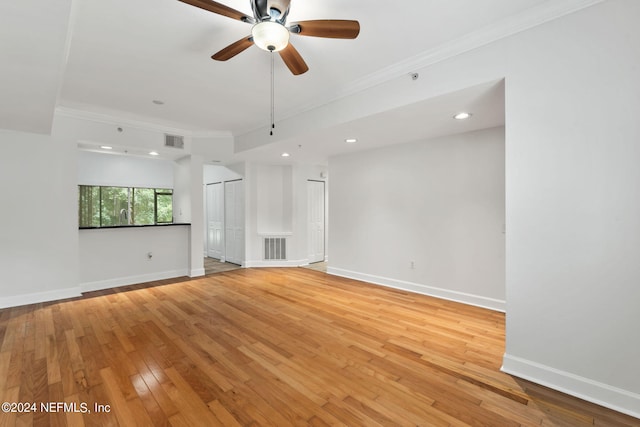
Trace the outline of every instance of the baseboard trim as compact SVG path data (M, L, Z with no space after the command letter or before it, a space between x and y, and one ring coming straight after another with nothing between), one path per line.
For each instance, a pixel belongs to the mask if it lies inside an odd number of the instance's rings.
M32 293L0 298L0 308L7 308L33 304L58 300L80 297L81 295L81 290L78 286L73 288L70 288L51 291Z
M329 274L367 282L369 283L426 295L488 309L501 312L505 312L506 306L506 302L501 300L439 288L411 282L378 276L332 267L327 267L327 273Z
M189 271L185 269L183 270L175 270L131 276L115 278L106 280L97 281L82 283L80 285L81 293L89 292L136 284L168 279L185 276L189 276Z
M515 356L504 354L501 371L514 376L540 384L570 395L625 414L640 419L640 394L638 394L557 369Z
M259 261L246 261L244 265L246 268L250 268L257 267L255 268L268 267L297 267L309 264L307 259L302 260L290 260L282 261L284 260L264 261L265 260Z
M196 269L192 269L190 272L189 277L200 277L205 275L205 269L203 268L200 268Z

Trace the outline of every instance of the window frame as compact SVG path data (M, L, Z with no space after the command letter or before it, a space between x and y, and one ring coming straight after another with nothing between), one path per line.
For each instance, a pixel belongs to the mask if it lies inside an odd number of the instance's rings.
M78 224L80 229L108 228L149 226L170 224L174 224L173 207L173 196L174 192L173 188L136 187L130 186L114 186L92 185L78 184ZM118 224L104 225L103 210L103 189L107 188L127 189L127 224ZM135 224L135 196L136 190L153 190L153 224ZM89 218L88 225L82 225L84 207L82 198L83 188L98 188L98 218L97 225L95 225L93 217ZM171 217L170 221L158 221L158 196L171 196Z

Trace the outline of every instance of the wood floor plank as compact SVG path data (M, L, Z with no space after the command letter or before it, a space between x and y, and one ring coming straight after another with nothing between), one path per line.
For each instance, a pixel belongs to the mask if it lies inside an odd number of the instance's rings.
M148 414L153 426L169 426L169 421L154 397L143 378L139 373L131 377L131 381L141 402L144 407L144 411L140 411Z
M505 315L495 312L299 268L240 269L193 280L182 278L93 292L76 299L0 310L0 401L47 401L89 405L91 412L0 414L0 426L119 426L140 425L167 426L458 426L571 426L640 427L639 420L508 375L500 371L504 347ZM96 403L109 411L94 411Z
M196 364L201 371L223 391L227 391L233 388L229 381L213 364L214 361L208 353L202 350L198 342L194 343L188 343L182 340L181 337L174 332L169 328L164 330L167 336L184 354L192 363Z
M338 399L332 398L322 407L328 412L347 425L352 426L362 426L383 427L383 425L356 410L354 410L342 401Z
M41 344L45 349L47 368L47 376L48 384L56 384L61 381L60 364L58 349L55 335L47 332L44 342ZM46 319L47 323L52 320Z
M258 352L242 346L240 349L243 353L251 358L263 368L270 372L280 380L286 383L310 400L318 404L322 404L325 400L316 394L308 387L306 385L303 379L290 375L278 366L264 357Z
M179 412L171 399L165 392L157 378L137 351L135 352L129 353L139 373L134 376L136 380L138 375L144 382L144 385L153 398L158 407L159 407L167 418L171 417ZM137 385L136 390L140 396L146 398L147 394L142 385L131 380L135 387ZM148 402L153 411L153 415L155 418L155 407L152 402ZM143 391L138 391L140 389Z
M163 384L163 388L172 399L175 406L181 408L181 413L191 425L223 426L222 421L217 418L209 409L207 405L203 402L193 390L188 382L177 372L175 368L167 368L166 373L172 382Z
M6 427L15 426L19 414L16 412L3 412L0 417L0 427ZM4 389L3 399L2 402L19 402L20 386L15 386Z
M110 406L118 421L121 426L136 426L142 417L136 417L127 404L127 400L120 386L120 384L116 375L111 367L101 369L100 373L103 379L104 387L110 402ZM146 425L151 426L151 422L145 422L141 425Z
M65 416L67 426L72 427L83 427L87 424L85 424L83 415L79 412L73 411L66 411L62 412ZM64 403L70 404L74 404L79 407L81 403L79 396L76 394L68 396L64 399ZM97 419L93 418L94 422ZM106 423L100 423L106 425Z
M64 397L61 383L55 383L53 384L48 384L47 389L48 389L49 401L56 402L64 402ZM67 425L64 412L51 412L47 414L48 421L45 425L53 427L62 427Z
M6 351L4 352L0 352L0 377L2 380L0 390L0 396L3 390L7 387L5 382L8 376L11 359L12 353L11 351Z
M222 422L225 427L241 427L241 425L225 407L217 400L213 400L215 401L209 402L208 406L211 411L216 417L216 418Z

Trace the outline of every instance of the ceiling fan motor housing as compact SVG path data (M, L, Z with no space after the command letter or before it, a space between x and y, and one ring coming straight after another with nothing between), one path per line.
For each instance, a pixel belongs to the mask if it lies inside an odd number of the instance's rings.
M284 25L290 8L290 0L250 0L253 12L257 22L268 21L274 21Z

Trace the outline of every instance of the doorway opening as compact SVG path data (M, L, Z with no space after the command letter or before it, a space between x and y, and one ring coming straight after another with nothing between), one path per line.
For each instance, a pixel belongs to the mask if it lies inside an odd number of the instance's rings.
M325 181L307 180L308 214L307 235L308 249L308 260L309 264L321 263L326 261L326 224Z

